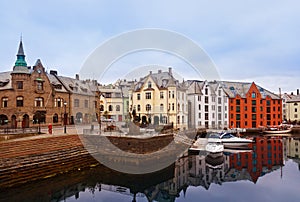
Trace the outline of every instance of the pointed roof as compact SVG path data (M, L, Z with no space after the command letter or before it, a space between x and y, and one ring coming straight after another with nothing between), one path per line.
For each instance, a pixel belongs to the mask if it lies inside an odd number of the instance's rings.
M21 38L18 51L17 56L25 56L22 42L22 40Z
M15 63L15 65L13 69L13 73L18 73L18 72L22 73L29 73L29 71L27 67L27 64L25 60L25 56L23 46L22 40L21 38L19 45L19 47L17 55L17 59ZM15 71L19 71L17 72Z

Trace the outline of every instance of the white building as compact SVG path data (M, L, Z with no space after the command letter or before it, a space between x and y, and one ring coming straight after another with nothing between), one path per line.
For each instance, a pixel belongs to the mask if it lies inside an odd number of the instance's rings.
M188 85L188 92L187 90L188 98L188 110L189 118L188 116L189 124L189 128L199 128L203 127L208 128L216 128L221 129L228 126L228 98L222 87L222 82L212 81L214 82L192 80L194 81L187 81Z

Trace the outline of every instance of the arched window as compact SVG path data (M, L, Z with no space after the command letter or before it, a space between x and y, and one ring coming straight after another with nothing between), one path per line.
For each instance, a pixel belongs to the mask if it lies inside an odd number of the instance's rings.
M63 103L64 103L62 98L56 98L55 101L54 106L57 107L63 107Z
M109 111L113 111L113 106L111 105L109 105Z
M104 111L104 105L100 105L100 111Z
M53 116L53 123L58 123L58 114L56 112Z
M150 80L148 83L148 88L152 88L152 84Z
M8 98L7 97L3 97L2 100L2 107L4 108L8 107Z
M18 96L16 99L16 106L19 107L23 107L23 97L22 96Z
M146 106L146 111L151 111L151 106L152 105L148 104Z
M140 111L141 109L140 105L137 105L137 111Z

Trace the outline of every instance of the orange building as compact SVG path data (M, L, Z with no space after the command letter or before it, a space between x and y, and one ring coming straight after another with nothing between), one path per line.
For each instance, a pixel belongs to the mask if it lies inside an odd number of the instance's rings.
M228 96L229 102L229 127L234 128L258 128L259 126L276 125L280 125L282 121L282 102L281 97L257 85L253 81L252 83L236 82L223 82L224 89Z

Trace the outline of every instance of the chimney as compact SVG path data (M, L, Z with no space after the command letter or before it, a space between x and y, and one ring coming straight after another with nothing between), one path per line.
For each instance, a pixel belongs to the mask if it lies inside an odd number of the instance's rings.
M56 75L57 77L58 73L56 70L50 70L50 74L52 75Z
M150 76L152 73L152 71L150 71Z
M297 95L299 95L299 89L297 89Z
M79 80L79 74L75 74L76 81L77 80Z
M169 74L172 75L172 67L167 68L169 69Z
M162 70L158 70L158 74L162 73Z

